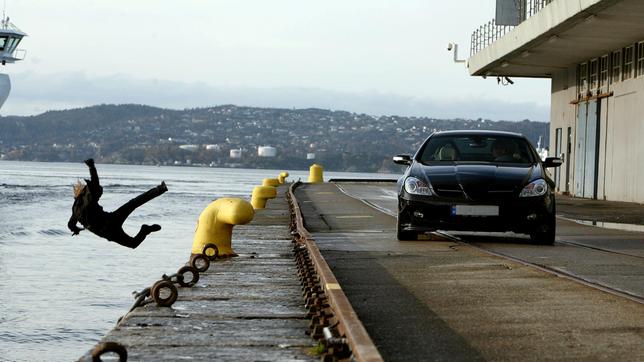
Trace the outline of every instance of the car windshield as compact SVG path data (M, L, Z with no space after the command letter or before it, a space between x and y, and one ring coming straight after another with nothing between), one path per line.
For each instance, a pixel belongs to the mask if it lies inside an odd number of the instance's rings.
M485 135L471 135L467 136L457 135L438 135L430 138L421 151L418 161L427 164L438 162L487 162L498 163L531 164L535 162L533 154L530 146L526 140L522 138L509 136Z

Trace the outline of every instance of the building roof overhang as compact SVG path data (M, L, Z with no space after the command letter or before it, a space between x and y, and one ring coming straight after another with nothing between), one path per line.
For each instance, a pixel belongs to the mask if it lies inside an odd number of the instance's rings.
M468 59L468 69L472 76L500 76L550 78L554 73L644 39L644 0L555 0L497 40Z

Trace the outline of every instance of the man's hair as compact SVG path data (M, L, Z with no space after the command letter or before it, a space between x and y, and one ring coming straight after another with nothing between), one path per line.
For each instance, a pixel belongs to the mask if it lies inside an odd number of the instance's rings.
M77 180L77 182L73 185L74 197L74 198L78 198L79 196L85 188L86 186L84 183L79 180Z

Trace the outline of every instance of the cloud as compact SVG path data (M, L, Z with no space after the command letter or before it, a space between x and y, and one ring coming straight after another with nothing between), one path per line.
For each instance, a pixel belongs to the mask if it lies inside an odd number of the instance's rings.
M193 83L156 79L139 79L120 74L98 77L93 77L83 73L40 74L32 72L12 74L12 92L2 110L2 114L31 115L54 109L62 109L108 103L135 103L177 109L232 104L244 106L290 108L307 108L311 107L380 115L423 116L438 118L480 118L496 120L520 120L549 121L549 106L536 103L515 103L490 98L442 100L383 93L373 91L352 93L313 88L284 87L280 88L262 88L215 86L201 82Z

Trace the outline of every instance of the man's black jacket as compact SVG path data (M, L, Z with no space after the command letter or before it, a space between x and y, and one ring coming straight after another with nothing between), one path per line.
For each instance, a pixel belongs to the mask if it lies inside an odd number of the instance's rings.
M72 215L68 223L68 227L76 236L82 229L76 226L77 222L81 223L87 229L94 232L99 231L104 225L106 213L98 203L104 189L100 185L98 175L93 160L86 160L86 164L90 167L91 180L85 180L87 184L75 199L72 209Z

